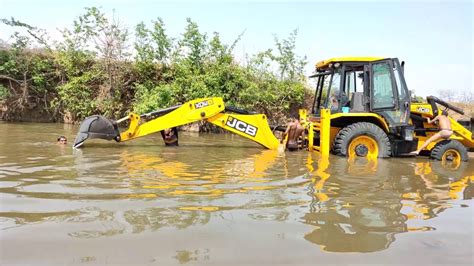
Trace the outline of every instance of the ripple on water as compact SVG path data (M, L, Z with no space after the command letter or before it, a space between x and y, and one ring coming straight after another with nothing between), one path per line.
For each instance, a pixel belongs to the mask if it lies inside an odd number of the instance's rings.
M263 233L252 240L263 245L275 239L262 237L266 233L274 237L282 232L296 230L289 239L310 253L320 249L331 252L373 252L388 248L397 239L396 234L418 231L433 233L440 228L439 218L448 217L457 221L466 217L450 217L450 209L457 208L467 212L472 201L469 195L472 169L464 167L465 172L442 172L434 167L435 163L419 158L415 161L403 160L380 160L376 162L351 162L344 158L332 157L326 161L313 153L302 152L286 153L262 150L229 135L194 137L183 133L178 149L167 149L153 136L126 143L103 142L87 146L83 150L74 152L44 143L37 144L25 160L17 160L18 155L0 157L0 194L2 198L0 209L0 228L5 229L16 227L21 231L30 225L47 224L44 228L59 229L67 241L73 238L116 241L112 236L152 232L171 235L178 241L188 241L190 234L199 231L207 235L217 233L227 240L242 230L251 235ZM448 227L459 235L461 229ZM464 228L469 236L473 228ZM279 225L278 233L271 225ZM37 230L33 235L40 235L43 231ZM142 234L140 239L152 234ZM250 224L259 228L257 232Z
M12 181L1 181L0 179L0 188L6 188L19 186L23 183L22 182Z
M8 175L29 174L47 170L54 169L55 168L51 165L33 166L28 166L13 165L9 166L2 166L0 167L0 171Z

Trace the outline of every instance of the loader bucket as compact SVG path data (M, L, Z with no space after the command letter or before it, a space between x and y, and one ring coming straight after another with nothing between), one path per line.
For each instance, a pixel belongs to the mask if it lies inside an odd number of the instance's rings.
M73 148L77 148L81 146L87 139L93 139L95 138L107 140L113 140L120 141L120 134L116 122L99 115L94 115L85 119L81 124L79 130L73 145Z

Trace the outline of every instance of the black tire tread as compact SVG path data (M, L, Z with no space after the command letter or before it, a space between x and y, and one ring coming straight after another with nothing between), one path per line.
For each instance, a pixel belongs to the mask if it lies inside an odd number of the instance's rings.
M468 151L466 147L463 144L456 140L448 139L449 140L444 140L437 143L433 149L431 151L430 156L432 159L441 160L445 151L449 149L454 149L458 151L460 153L462 162L463 161L468 161Z

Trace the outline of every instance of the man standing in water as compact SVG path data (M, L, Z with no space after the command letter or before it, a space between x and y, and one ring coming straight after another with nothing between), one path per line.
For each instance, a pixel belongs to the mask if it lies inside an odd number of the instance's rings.
M283 142L286 136L288 136L288 139L286 144L286 148L290 151L295 151L299 149L298 140L299 137L301 136L304 141L305 131L304 127L300 124L299 119L298 117L291 117L288 125L286 130L282 136L281 139L280 143L284 143Z
M432 142L437 140L441 138L446 139L448 139L453 133L450 121L447 115L448 115L446 110L443 110L441 114L436 117L435 119L431 120L428 117L428 123L430 124L434 123L438 121L440 131L435 134L428 139L423 144L418 150L411 152L411 154L417 155Z
M161 134L166 146L178 146L178 131L176 127L174 127L172 128L166 129L162 131L161 130Z

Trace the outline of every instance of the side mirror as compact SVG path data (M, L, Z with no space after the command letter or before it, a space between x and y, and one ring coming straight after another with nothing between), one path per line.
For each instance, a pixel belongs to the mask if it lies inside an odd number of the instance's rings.
M404 69L405 61L402 61L401 64L401 69L403 76L404 74Z

